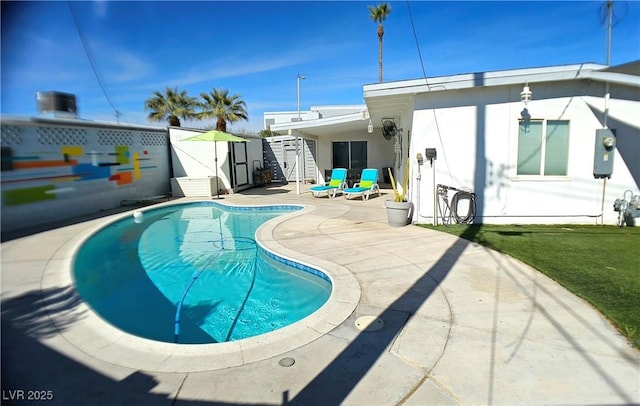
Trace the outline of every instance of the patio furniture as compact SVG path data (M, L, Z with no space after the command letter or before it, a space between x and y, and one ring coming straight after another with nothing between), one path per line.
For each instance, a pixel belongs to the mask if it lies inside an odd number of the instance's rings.
M354 197L361 196L364 201L368 200L371 193L377 193L380 197L380 189L378 183L378 170L374 168L367 168L362 171L360 182L355 183L353 187L344 189L343 194L347 199Z
M359 168L357 169L348 169L347 172L346 183L349 187L353 187L360 179L363 168Z
M347 174L347 170L343 168L334 168L331 173L330 181L322 185L314 186L310 188L310 190L314 197L318 197L325 192L329 198L333 198L338 192L342 193L346 186L345 180Z

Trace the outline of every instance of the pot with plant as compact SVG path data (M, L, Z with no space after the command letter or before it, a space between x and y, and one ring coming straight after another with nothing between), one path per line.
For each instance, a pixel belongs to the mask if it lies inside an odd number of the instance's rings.
M412 205L412 202L407 201L407 193L409 177L409 164L410 160L407 160L407 165L404 172L403 178L402 191L398 191L394 177L390 167L388 170L393 190L393 200L385 200L385 206L387 209L388 224L393 227L399 227L406 226L409 222Z

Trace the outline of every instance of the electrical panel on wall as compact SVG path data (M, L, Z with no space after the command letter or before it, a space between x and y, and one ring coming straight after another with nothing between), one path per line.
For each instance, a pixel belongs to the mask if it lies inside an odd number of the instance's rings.
M615 129L597 129L596 132L595 145L594 162L593 173L595 178L610 178L613 170L613 164L616 145Z

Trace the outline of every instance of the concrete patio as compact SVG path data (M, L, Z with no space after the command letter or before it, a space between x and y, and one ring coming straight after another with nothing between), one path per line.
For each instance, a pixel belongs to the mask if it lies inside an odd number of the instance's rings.
M34 233L19 233L2 243L2 404L30 404L26 397L44 397L53 405L285 405L603 405L640 404L640 354L596 310L542 274L512 258L444 233L412 226L393 228L387 225L384 203L391 191L367 201L311 197L305 184L297 196L294 184L252 189L226 197L221 203L239 205L274 204L305 204L304 211L269 222L258 232L258 238L269 250L327 271L341 287L328 308L280 333L213 349L216 344L186 350L130 338L101 322L75 293L70 276L70 263L79 244L97 227L131 212L109 215ZM368 330L362 320L375 320Z

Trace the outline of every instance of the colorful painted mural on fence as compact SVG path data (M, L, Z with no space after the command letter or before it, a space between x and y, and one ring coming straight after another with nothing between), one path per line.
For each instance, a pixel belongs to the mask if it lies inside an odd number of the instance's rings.
M150 161L149 151L144 149L140 152L132 152L127 145L116 145L112 152L87 151L81 146L60 146L59 152L44 151L31 153L27 155L15 154L11 147L2 146L2 196L4 205L12 206L53 199L58 195L75 191L72 182L102 179L112 182L117 186L128 185L141 178L141 172L146 169L156 168L156 165L145 165L146 161ZM13 184L24 185L26 183L34 185L25 187L5 188Z

